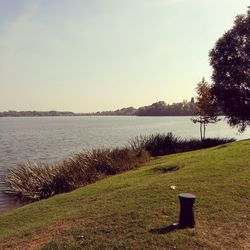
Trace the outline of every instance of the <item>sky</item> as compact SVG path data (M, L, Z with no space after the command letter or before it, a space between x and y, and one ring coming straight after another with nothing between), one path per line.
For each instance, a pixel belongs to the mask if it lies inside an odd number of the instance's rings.
M0 0L0 111L15 110L36 110L43 111L52 110L82 112L90 112L116 109L131 106L137 107L151 104L157 101L163 100L167 103L180 102L184 100L190 100L195 94L195 87L203 76L210 82L212 70L209 64L209 52L213 47L215 43L233 24L236 15L246 13L250 0L71 0Z

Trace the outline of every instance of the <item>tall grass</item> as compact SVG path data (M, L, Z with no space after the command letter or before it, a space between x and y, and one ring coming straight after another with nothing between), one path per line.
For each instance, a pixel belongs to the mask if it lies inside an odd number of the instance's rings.
M17 168L10 170L5 179L8 187L7 193L17 196L22 199L37 200L50 197L56 194L70 191L87 184L95 181L109 175L113 175L118 173L132 169L139 166L149 160L150 156L144 149L133 150L130 148L124 148L120 149L104 149L94 150L78 154L60 163L52 165L41 163L32 163L30 162L19 164Z
M209 147L233 141L233 139L225 139L215 138L202 141L195 139L182 139L173 135L171 132L166 134L160 134L137 137L129 141L129 147L112 149L98 149L76 154L72 157L56 164L36 163L29 162L17 165L17 168L10 170L5 179L8 187L7 193L17 196L22 199L37 200L50 197L56 194L67 192L110 175L114 175L125 171L133 169L143 164L149 160L151 156L157 156L192 150Z
M215 146L226 143L235 141L235 139L231 138L230 139L226 138L212 138L206 139L202 141L198 139L183 139L174 135L171 132L166 134L160 134L135 137L135 138L130 140L129 143L132 149L135 150L143 149L150 153L152 157L159 156L182 152L200 149Z

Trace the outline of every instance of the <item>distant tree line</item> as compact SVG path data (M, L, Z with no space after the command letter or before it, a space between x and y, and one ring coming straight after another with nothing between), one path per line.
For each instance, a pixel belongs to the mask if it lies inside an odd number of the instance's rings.
M0 112L0 117L33 117L50 116L73 116L76 115L72 112L70 112L64 111L65 112L54 111L8 111L4 112Z
M194 102L194 101L193 97L190 102L186 101L186 100L182 102L179 103L167 104L163 101L156 102L151 105L138 108L138 109L135 114L135 115L140 116L189 116L194 115L196 110L196 106Z
M135 115L137 110L136 108L132 107L128 107L126 108L118 109L114 111L105 111L93 113L91 113L91 115L95 115L104 116L112 115L125 116Z
M144 106L137 109L133 107L129 107L115 110L116 111L107 111L88 113L60 112L62 111L12 111L0 112L0 117L30 117L53 116L189 116L194 115L196 110L196 106L194 102L194 98L192 98L190 102L184 101L179 103L167 104L163 101L156 102L148 106Z

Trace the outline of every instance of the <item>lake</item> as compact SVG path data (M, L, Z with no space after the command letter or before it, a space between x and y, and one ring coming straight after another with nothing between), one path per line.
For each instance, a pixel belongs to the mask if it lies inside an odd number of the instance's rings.
M28 160L33 161L54 162L59 161L81 151L92 148L113 147L126 145L129 139L139 135L145 135L155 133L163 133L172 132L177 136L185 138L199 138L199 124L193 124L189 117L150 117L118 116L106 116L102 117L33 117L11 118L13 117L0 118L0 211L4 211L21 205L16 200L4 194L6 187L4 183L4 177L9 169L16 167L18 163L27 161ZM250 132L249 128L244 134L237 133L237 129L230 128L224 120L223 120L215 124L208 125L207 130L207 137L233 137L238 140L243 139L250 138Z

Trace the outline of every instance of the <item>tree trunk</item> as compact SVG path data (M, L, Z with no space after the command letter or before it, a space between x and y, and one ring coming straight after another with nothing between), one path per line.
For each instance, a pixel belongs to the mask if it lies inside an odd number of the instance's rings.
M203 127L203 140L205 140L205 136L206 124L204 122Z
M202 123L200 123L200 130L201 142L203 140L202 129Z

